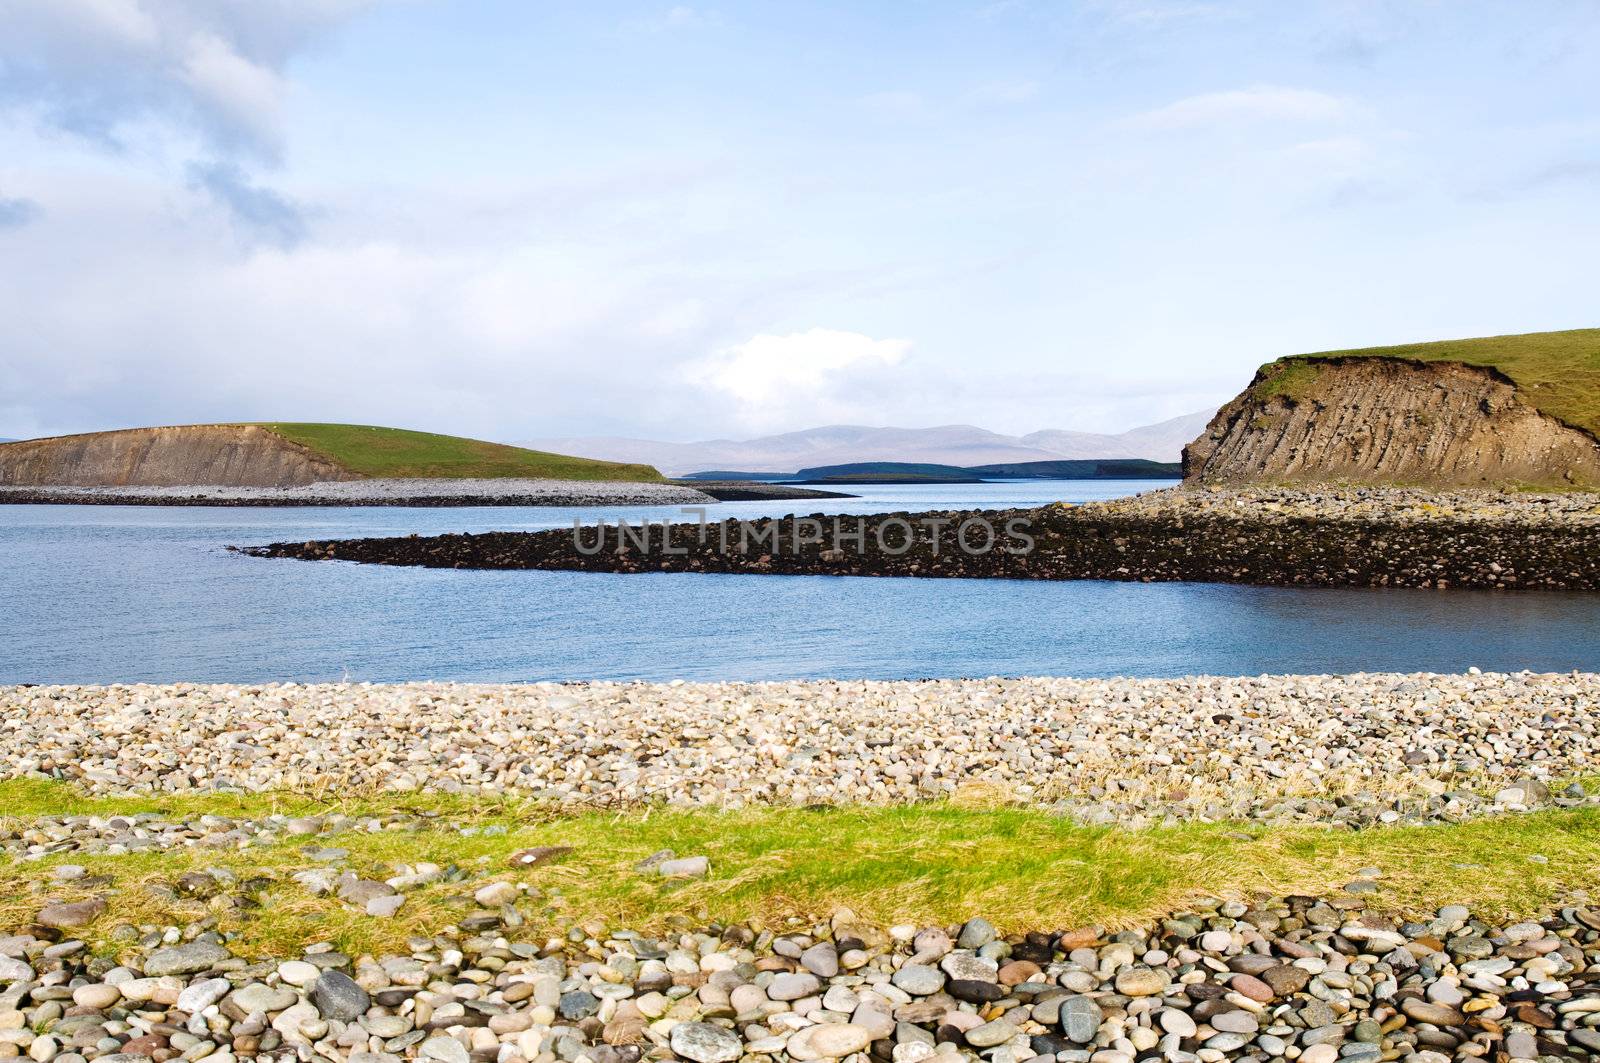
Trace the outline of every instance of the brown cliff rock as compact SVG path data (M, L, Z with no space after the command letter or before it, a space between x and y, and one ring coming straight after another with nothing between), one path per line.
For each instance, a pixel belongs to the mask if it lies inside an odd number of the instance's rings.
M1221 409L1201 437L1184 449L1185 481L1222 484L1312 482L1430 486L1551 486L1592 488L1600 484L1600 440L1552 417L1523 400L1511 379L1493 369L1450 362L1425 362L1381 356L1283 359L1262 368L1245 391Z
M206 485L262 487L293 487L320 482L362 479L357 474L259 425L199 425L136 429L47 438L0 445L0 486L129 486L152 487Z

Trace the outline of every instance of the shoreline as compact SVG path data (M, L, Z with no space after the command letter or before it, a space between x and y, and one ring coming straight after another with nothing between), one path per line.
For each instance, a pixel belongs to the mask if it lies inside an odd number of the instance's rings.
M1587 774L1600 759L1600 674L1373 674L1156 679L1025 679L858 681L340 684L202 684L0 687L0 710L13 752L0 755L0 779L44 779L81 785L88 793L321 790L331 784L350 794L506 792L557 805L712 807L889 804L951 799L976 786L1095 825L1238 820L1362 825L1462 820L1508 808L1593 803L1598 795L1561 792L1561 780ZM180 763L150 752L171 742L191 751Z
M231 547L249 556L465 569L522 569L624 573L657 572L1226 583L1283 586L1600 590L1600 495L1510 495L1367 489L1221 491L1175 489L1106 502L999 511L902 512L850 518L823 514L707 524L600 528L315 541Z
M115 505L181 507L566 507L620 505L703 505L723 501L847 498L851 495L779 485L736 482L685 483L612 481L421 479L369 479L318 483L294 488L187 486L159 487L0 487L0 505Z
M1160 1058L1177 1063L1433 1063L1600 1058L1600 913L1592 895L1600 796L1559 777L1593 774L1600 674L1465 673L1115 680L471 685L466 684L0 687L0 1055L30 1063L249 1063L296 1058L345 1063L1133 1063ZM619 785L644 800L604 800ZM1078 801L1045 788L1067 780Z
M513 876L485 868L460 874L454 920L397 949L349 954L327 941L265 951L194 916L194 897L243 908L288 891L270 881L189 871L171 888L174 922L147 932L124 920L115 965L64 935L89 922L123 918L102 895L42 906L35 922L2 941L0 981L12 1020L0 1032L0 1042L31 1063L92 1057L117 1063L175 1059L462 1063L638 1063L642 1060L927 1063L1130 1063L1143 1059L1191 1063L1292 1058L1304 1063L1449 1063L1453 1059L1569 1060L1600 1057L1594 958L1600 913L1582 891L1520 919L1463 904L1400 911L1362 895L1382 888L1381 872L1314 895L1205 897L1118 930L1093 924L1009 933L976 911L953 923L878 923L840 905L812 920L711 922L682 916L668 932L645 932L596 915L542 941L534 931L556 920L563 853L555 865ZM334 893L378 922L444 875L433 867L396 876L401 888L334 867L302 873L301 892Z

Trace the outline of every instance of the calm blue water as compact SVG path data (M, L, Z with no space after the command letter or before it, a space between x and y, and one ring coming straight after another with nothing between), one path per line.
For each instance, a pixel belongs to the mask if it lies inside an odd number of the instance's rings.
M574 516L641 519L676 512L663 506L596 509L249 509L0 506L0 682L228 681L315 680L884 677L1319 672L1370 670L1600 669L1600 596L1452 591L1303 590L1195 584L1051 583L863 578L452 571L246 558L223 551L224 545L300 539L570 526ZM804 503L738 503L712 507L713 516L1018 506L1131 493L1152 483L1056 483L863 487L863 499Z

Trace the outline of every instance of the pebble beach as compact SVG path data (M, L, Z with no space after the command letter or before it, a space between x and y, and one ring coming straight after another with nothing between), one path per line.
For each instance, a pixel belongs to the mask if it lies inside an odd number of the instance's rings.
M650 934L579 913L556 920L539 886L487 870L405 863L377 873L346 867L340 841L349 834L436 829L412 816L178 817L149 813L120 816L63 815L0 823L0 858L43 871L31 923L0 928L0 1057L59 1063L207 1060L475 1063L813 1063L1102 1063L1302 1060L1306 1063L1582 1059L1600 1055L1600 914L1581 891L1530 920L1456 906L1405 914L1368 907L1383 872L1373 867L1331 896L1204 898L1159 920L1115 931L1087 926L1009 936L978 914L958 926L872 925L846 910L783 922L697 923L685 913ZM911 682L664 683L17 687L0 690L0 779L65 781L84 793L164 796L221 791L517 793L560 809L902 803L974 794L1124 828L1211 818L1366 829L1594 804L1581 781L1595 761L1600 676L1519 674L1312 676L1154 680L999 679ZM117 897L72 860L271 846L286 841L304 844L294 885L378 920L394 917L413 889L455 882L471 910L393 953L348 955L331 942L308 942L269 956L240 951L214 913L259 907L271 882L215 866L142 887L190 916L167 923L118 920ZM633 872L669 882L729 873L697 855L660 852ZM520 873L563 860L570 850L545 846L511 856ZM76 934L98 926L98 949Z
M806 805L927 801L979 791L999 799L1053 806L1088 822L1136 825L1191 819L1360 824L1454 819L1588 797L1561 792L1560 780L1592 771L1600 748L1600 675L1516 674L1207 677L1176 679L1015 679L737 683L594 683L487 686L457 684L35 687L0 688L0 778L63 779L92 794L275 791L514 793L563 807Z
M865 926L846 909L814 924L701 926L651 936L591 920L558 937L529 941L516 931L532 898L513 883L478 886L475 913L399 954L350 956L325 943L276 959L237 955L205 923L145 931L129 925L117 958L94 956L71 933L96 913L88 902L44 910L36 927L0 939L0 1056L49 1063L236 1060L469 1063L590 1063L875 1060L881 1063L1105 1063L1299 1060L1303 1063L1448 1063L1452 1060L1571 1060L1600 1056L1600 911L1579 901L1538 920L1499 921L1453 905L1405 919L1369 911L1360 895L1204 901L1155 924L1111 934L1095 926L1007 938L981 916L952 927Z

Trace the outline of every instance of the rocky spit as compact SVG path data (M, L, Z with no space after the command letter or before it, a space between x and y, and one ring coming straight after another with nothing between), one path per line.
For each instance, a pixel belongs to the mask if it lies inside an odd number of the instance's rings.
M1452 521L1546 527L1553 526L1588 527L1600 524L1600 494L1581 492L1542 493L1381 487L1196 487L1153 491L1092 504L1095 508L1111 512L1152 516L1198 514L1247 516L1253 520L1279 524L1306 519L1420 523Z
M241 548L250 556L474 569L543 569L629 573L660 572L1213 582L1295 586L1600 590L1600 494L1516 495L1485 492L1434 493L1399 489L1165 489L1115 501L1027 510L888 513L866 517L815 514L749 522L725 521L701 527L661 525L275 543Z
M1153 678L728 683L423 684L35 686L0 688L0 778L62 780L94 794L230 790L363 793L414 791L513 793L565 808L903 803L976 793L1058 809L1085 822L1139 825L1184 819L1348 824L1461 820L1482 813L1593 801L1561 780L1593 773L1600 760L1600 674L1466 674Z
M851 496L781 484L710 482L705 484L601 482L530 479L370 479L319 483L290 488L205 486L139 487L0 487L0 504L160 505L165 506L303 506L326 507L365 506L423 507L516 506L704 505L722 500L839 498Z
M1363 895L1212 900L1117 934L1092 927L1006 938L981 917L953 927L865 926L846 909L821 922L695 926L684 919L666 934L646 934L585 919L548 938L529 932L523 914L537 890L497 880L469 889L468 915L392 955L347 955L325 941L286 957L236 955L212 918L184 926L117 924L102 900L45 909L36 923L0 939L0 1057L46 1063L270 1060L461 1063L633 1063L641 1059L701 1063L928 1063L1088 1063L1270 1061L1325 1063L1576 1060L1600 1058L1600 913L1581 895L1537 920L1505 922L1453 906L1402 918L1369 909ZM113 921L110 954L94 954L73 932L93 918Z

